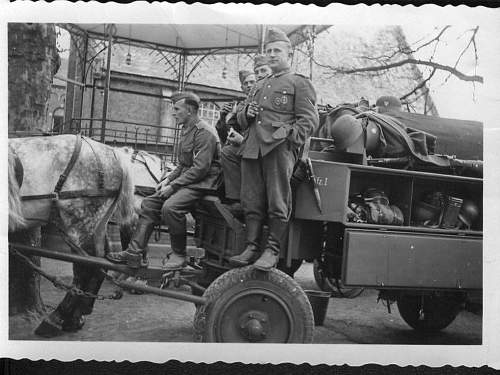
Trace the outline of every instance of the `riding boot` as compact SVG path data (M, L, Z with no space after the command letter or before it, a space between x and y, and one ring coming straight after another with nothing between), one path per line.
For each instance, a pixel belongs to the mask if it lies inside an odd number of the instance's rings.
M260 270L264 271L268 271L274 267L275 267L278 262L279 258L280 248L284 245L288 231L288 222L277 219L269 219L269 231L268 240L265 249L259 259L254 263L254 267Z
M172 252L169 255L167 260L164 264L164 268L167 270L175 270L180 269L186 266L186 234L170 234L170 239Z
M246 247L243 252L238 255L234 256L229 259L229 265L236 267L243 267L252 263L259 257L260 253L260 248L259 248L262 230L262 224L260 220L250 219L246 219L246 235L247 239L246 243Z
M154 229L154 222L141 216L138 224L131 241L127 249L119 252L112 252L107 254L106 258L112 262L117 263L127 263L128 267L137 268L141 266L147 266L147 260L145 257L147 250L147 245L150 237Z

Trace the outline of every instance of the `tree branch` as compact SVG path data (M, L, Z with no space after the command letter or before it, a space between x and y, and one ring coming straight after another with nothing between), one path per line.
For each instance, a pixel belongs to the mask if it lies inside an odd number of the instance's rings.
M420 60L413 58L408 58L393 63L389 63L382 65L357 68L336 68L331 66L318 64L318 65L331 69L333 75L340 74L345 74L366 73L387 70L408 64L422 65L431 67L440 70L446 71L460 79L465 81L478 82L483 83L484 80L482 76L474 75L467 75L459 71L454 67L437 63L430 61Z
M400 97L401 102L402 101L418 91L418 90L423 88L426 84L433 76L435 73L437 69L435 68L434 68L428 77L419 83L413 90L406 94Z

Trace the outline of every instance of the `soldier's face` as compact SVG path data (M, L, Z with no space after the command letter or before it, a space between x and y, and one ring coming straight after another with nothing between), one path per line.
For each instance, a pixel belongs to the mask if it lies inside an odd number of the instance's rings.
M256 79L254 74L249 74L245 79L242 84L241 87L243 92L248 95L248 94L255 84L256 83Z
M273 72L278 72L285 69L290 67L290 63L291 53L289 45L285 42L281 41L277 41L266 44L266 54L269 58L269 66Z
M186 122L187 120L191 115L190 111L188 107L185 103L184 99L177 101L174 105L174 109L173 116L176 120L177 123L181 124Z
M269 65L263 65L254 69L254 72L257 80L260 80L265 78L272 74L272 71Z

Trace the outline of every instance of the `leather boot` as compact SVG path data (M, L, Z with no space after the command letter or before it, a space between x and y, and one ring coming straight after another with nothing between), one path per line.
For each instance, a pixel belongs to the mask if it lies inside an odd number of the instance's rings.
M154 222L141 216L131 241L126 250L118 252L113 252L106 254L106 258L112 262L117 263L125 263L132 268L138 268L142 266L147 266L147 260L145 256L147 252L147 245L150 237L154 229Z
M279 258L280 248L284 245L288 232L288 222L277 219L269 219L269 231L268 240L264 251L258 260L254 263L254 267L260 270L264 271L268 271L277 265Z
M182 234L178 235L170 234L170 239L172 252L169 255L167 260L164 264L164 269L168 271L169 270L175 270L180 269L186 266L186 234Z
M238 255L234 256L229 259L229 265L236 267L243 267L248 265L254 262L259 257L260 253L260 248L259 248L262 230L262 224L260 220L251 219L247 219L246 222L246 247L242 253Z

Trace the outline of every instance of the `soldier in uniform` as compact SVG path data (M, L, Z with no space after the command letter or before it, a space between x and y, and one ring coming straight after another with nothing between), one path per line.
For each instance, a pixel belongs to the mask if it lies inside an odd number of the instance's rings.
M187 93L176 96L174 104L174 116L179 124L182 124L181 136L178 151L179 166L158 184L156 192L143 200L138 225L129 246L125 251L110 253L106 257L111 261L117 263L127 263L132 267L139 267L144 262L148 241L153 231L154 225L162 223L168 226L172 251L165 265L166 270L182 268L186 262L186 214L191 210L198 200L208 193L217 190L220 184L220 142L216 130L198 117L199 99L196 95Z
M319 120L316 105L316 93L309 79L301 75L292 73L290 67L292 53L291 44L285 33L277 29L269 29L265 48L273 74L267 78L258 82L251 103L247 104L239 116L245 116L249 125L241 150L242 160L242 203L245 214L247 234L246 248L241 254L230 259L231 265L242 266L254 262L255 267L262 270L269 270L278 263L280 248L287 234L289 220L291 212L291 192L290 181L298 150L318 125ZM266 218L269 230L267 243L261 255L259 248L262 226Z
M219 136L226 143L222 149L221 158L222 169L224 178L225 196L228 204L233 205L234 211L241 211L241 206L239 205L240 197L241 176L240 167L241 162L238 153L243 137L240 133L241 129L237 121L236 113L244 106L245 102L241 101L232 109L230 104L225 104L220 113L220 118L216 126ZM255 76L251 71L243 70L239 72L239 77L241 84L241 88L247 96L255 84Z
M254 57L254 73L257 81L261 80L265 78L266 78L272 74L272 71L269 65L269 60L268 56L260 54L259 54Z
M231 128L238 132L240 129L236 119L236 115L244 104L244 100L237 103L225 103L220 111L220 117L216 125L217 131L222 144L225 144L229 135ZM254 87L256 80L255 74L248 70L241 70L239 73L239 79L241 84L241 88L244 94L248 95L252 88Z

